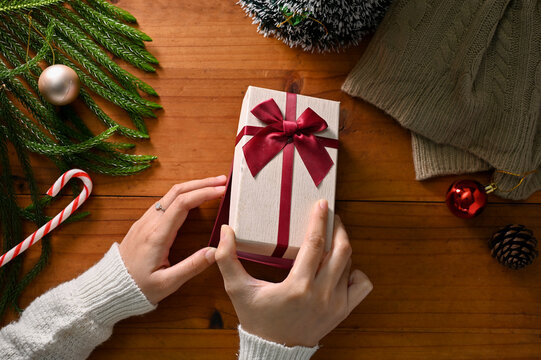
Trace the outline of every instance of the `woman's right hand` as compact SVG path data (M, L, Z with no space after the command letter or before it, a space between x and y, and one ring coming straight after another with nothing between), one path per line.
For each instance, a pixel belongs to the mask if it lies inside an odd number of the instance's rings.
M223 277L225 288L231 299L243 330L268 340L288 346L314 346L348 316L357 305L366 297L373 287L367 276L359 270L350 271L352 250L344 226L337 215L335 221L332 250L328 253L324 253L328 207L326 200L320 200L313 208L307 233L294 264L287 278L282 283L271 283L253 278L244 269L236 255L235 236L233 230L226 225L222 226L220 242L216 254L216 259Z

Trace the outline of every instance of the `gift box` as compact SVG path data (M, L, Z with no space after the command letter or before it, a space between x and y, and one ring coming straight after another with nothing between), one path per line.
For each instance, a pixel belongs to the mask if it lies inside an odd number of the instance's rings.
M281 267L290 267L305 237L311 209L319 199L327 199L329 206L326 249L330 248L332 241L338 148L339 102L249 86L243 101L239 122L232 170L211 239L211 245L217 246L221 224L228 223L235 232L239 257Z

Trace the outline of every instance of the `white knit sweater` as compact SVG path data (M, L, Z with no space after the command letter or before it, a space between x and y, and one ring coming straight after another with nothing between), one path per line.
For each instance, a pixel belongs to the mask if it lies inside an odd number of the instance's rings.
M21 359L83 359L89 356L95 347L110 337L114 324L121 320L134 315L140 315L153 310L157 307L150 303L129 274L123 262L116 242L101 261L77 278L56 287L34 300L23 313L18 321L10 324L0 330L0 359L6 360ZM265 340L242 330L239 325L240 345L239 360L308 360L318 348L295 347L291 348Z

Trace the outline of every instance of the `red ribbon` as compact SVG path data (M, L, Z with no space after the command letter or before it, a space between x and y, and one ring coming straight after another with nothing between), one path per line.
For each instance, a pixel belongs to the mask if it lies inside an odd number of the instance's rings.
M333 164L332 159L321 142L312 134L325 130L328 126L325 120L308 107L295 121L296 109L296 95L287 93L286 119L283 119L282 114L274 99L265 100L250 111L255 117L268 125L256 133L243 147L244 155L249 169L254 177L282 150L289 151L285 149L290 142L297 150L316 186L318 186L328 173Z

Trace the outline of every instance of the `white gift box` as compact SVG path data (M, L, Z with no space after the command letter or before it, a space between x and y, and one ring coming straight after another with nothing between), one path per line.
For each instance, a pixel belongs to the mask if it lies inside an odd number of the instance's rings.
M268 162L256 176L252 175L245 158L243 147L253 136L245 135L240 139L235 148L231 185L231 192L229 212L229 224L235 231L237 243L237 250L246 253L271 256L276 248L278 234L283 164L283 150ZM305 237L310 213L313 206L320 199L327 199L329 206L326 249L330 249L332 239L334 216L337 160L338 149L330 147L324 147L334 164L318 186L316 186L296 147L294 152L290 210L288 247L282 257L286 259L294 259ZM274 99L285 119L287 93L250 86L247 91L243 101L237 135L247 126L263 127L268 126L251 113L252 109L266 100ZM296 95L296 119L309 107L327 122L328 128L312 135L338 140L339 124L339 102L300 95Z

